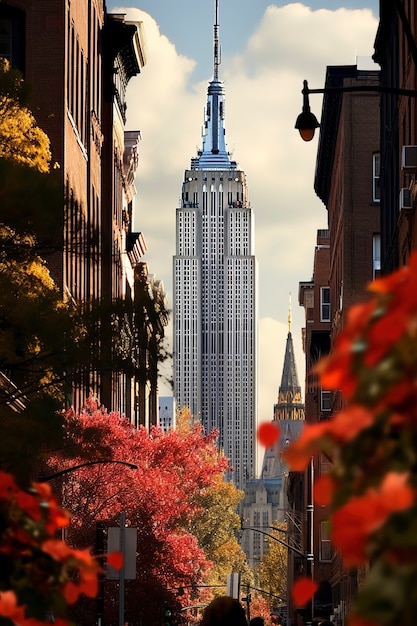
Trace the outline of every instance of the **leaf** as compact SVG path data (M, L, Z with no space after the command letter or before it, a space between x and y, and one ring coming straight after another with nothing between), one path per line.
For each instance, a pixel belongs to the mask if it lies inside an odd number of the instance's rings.
M318 589L318 584L309 577L302 577L294 582L292 592L293 600L296 607L300 607L304 606L311 600Z
M109 553L107 556L107 564L111 567L117 570L121 569L123 565L123 553L118 551L114 551L116 552Z
M381 527L391 514L408 508L414 503L414 491L408 484L408 475L390 472L385 477L379 489L371 488L362 496L353 497L333 514L332 534L333 540L340 550L346 567L362 564L366 563L369 558L367 547L370 536Z
M327 474L323 474L323 475L316 479L314 483L313 493L314 501L317 505L322 506L326 506L331 504L336 486L336 484L333 478Z
M260 424L257 430L257 437L260 444L267 448L272 446L278 441L280 434L280 429L278 423L275 421L271 422L264 422Z

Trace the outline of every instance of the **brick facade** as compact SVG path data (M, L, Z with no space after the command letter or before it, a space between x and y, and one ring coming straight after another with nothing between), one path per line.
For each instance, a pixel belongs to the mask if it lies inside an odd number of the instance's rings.
M137 166L137 146L140 136L129 134L129 145L125 148L126 86L130 79L140 72L145 62L145 52L140 26L126 22L123 15L107 14L104 0L8 0L0 4L0 17L10 33L4 52L14 66L22 71L32 94L30 106L39 125L50 137L53 165L52 176L56 177L62 192L62 206L58 208L55 226L55 253L48 256L49 268L64 298L79 303L130 303L134 298L134 267L140 260L140 254L130 258L128 252L134 249L138 233L132 233L132 213L134 189L131 166L133 161ZM122 411L136 423L146 423L147 416L138 414L138 390L143 382L131 364L138 361L137 331L132 326L135 314L118 321L121 335L111 337L115 313L100 320L100 328L105 334L94 338L94 348L99 356L98 362L84 363L78 372L74 372L71 402L78 409L88 395L95 394L107 408ZM126 343L121 336L131 338L131 360L125 366L120 354ZM129 158L136 150L136 159Z

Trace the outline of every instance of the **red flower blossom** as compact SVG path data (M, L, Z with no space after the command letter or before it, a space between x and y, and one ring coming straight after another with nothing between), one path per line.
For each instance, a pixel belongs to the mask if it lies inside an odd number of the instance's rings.
M121 569L123 565L123 555L121 552L115 551L116 552L109 553L107 556L107 564L113 568L117 570Z
M402 336L406 330L408 320L408 316L406 311L402 309L398 309L389 315L383 316L375 322L369 330L367 337L368 344L364 360L365 365L369 367L376 365Z
M354 438L363 430L371 426L374 421L374 415L367 409L359 405L352 405L344 411L339 412L336 416L328 421L322 422L315 424L306 424L299 438L294 442L290 446L283 454L284 459L294 471L302 471L308 464L311 457L319 451L320 445L326 437L332 439L340 444L346 442L350 441Z
M17 487L13 476L12 475L2 471L0 471L0 499L2 500L9 501L12 495L17 492Z
M367 552L367 546L370 535L380 528L391 514L409 508L414 502L415 495L413 490L407 483L408 475L390 472L385 477L379 489L370 489L362 496L352 498L343 506L334 513L332 519L332 532L333 540L340 550L346 567L362 564L366 563L370 556Z
M363 351L366 347L363 339L370 322L371 318L375 311L377 303L375 298L363 304L358 304L350 308L347 314L347 323L344 331L340 333L336 336L334 348L330 355L321 359L314 369L320 376L322 387L326 389L341 389L347 399L352 398L357 387L358 377L354 367L354 357L357 352L357 345L363 344Z
M321 506L325 506L329 505L332 501L334 493L336 488L336 484L333 478L328 474L324 474L315 480L313 489L314 499L315 503Z
M280 428L278 423L274 421L275 422L264 422L259 425L257 432L257 437L260 444L267 448L273 445L278 441L280 434Z
M306 577L302 577L294 582L292 592L293 600L296 607L301 607L306 605L312 598L318 589L318 584L310 578Z
M311 458L317 451L318 447L318 443L323 436L328 432L328 422L322 422L318 424L305 424L302 432L299 438L293 442L291 444L287 449L283 451L283 458L293 471L303 471L307 466Z
M56 626L68 626L70 622L66 619L65 610L66 605L75 601L81 593L93 598L98 592L98 575L101 570L98 563L87 550L75 550L54 537L56 530L68 524L68 515L62 510L48 485L35 483L27 490L20 489L16 484L13 477L0 471L1 526L4 530L0 534L0 551L10 563L11 573L2 578L3 589L0 593L0 617L7 618L17 626L42 626L44 622L29 616L35 607L30 605L31 589L36 589L36 593L42 595L46 606L51 606ZM50 557L58 563L48 571L46 565ZM26 564L23 569L20 562L23 556ZM57 589L61 595L57 597Z

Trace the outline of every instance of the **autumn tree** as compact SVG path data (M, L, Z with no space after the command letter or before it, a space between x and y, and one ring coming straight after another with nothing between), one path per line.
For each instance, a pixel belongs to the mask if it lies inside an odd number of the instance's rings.
M64 200L58 172L49 172L51 156L48 137L38 126L28 107L28 88L20 73L12 69L5 59L0 60L0 289L2 296L0 304L0 415L2 419L3 436L0 442L0 466L28 481L31 471L31 463L36 457L41 446L48 446L62 434L61 422L56 413L71 394L72 387L88 369L102 372L121 371L140 381L150 373L139 358L138 341L149 332L145 324L152 323L155 329L158 323L149 307L145 312L141 303L136 306L129 300L101 300L75 303L58 290L48 269L56 262L62 264ZM165 358L160 331L151 336L157 346L158 360ZM155 308L161 308L161 302L155 301Z
M212 563L198 539L192 532L193 522L204 514L205 496L217 483L229 464L217 450L215 433L204 435L201 425L194 423L187 432L170 431L166 433L155 427L150 433L144 428L135 429L127 420L116 413L109 413L90 398L82 414L67 412L65 416L65 447L58 452L48 451L42 473L46 475L61 473L54 481L55 489L62 494L62 505L71 512L71 523L66 536L70 544L82 548L94 545L96 538L96 522L102 522L106 528L120 524L120 512L125 511L128 525L138 529L137 580L126 583L127 613L147 624L155 623L164 604L168 602L173 611L194 602L194 591L207 580ZM114 584L109 580L106 584L106 613L117 617L117 607ZM90 464L75 471L62 474L62 470L84 463L86 459L111 461L106 463ZM118 461L136 464L137 469L129 469ZM183 595L177 595L180 588L184 591Z
M207 489L202 492L197 493L195 501L201 513L194 517L188 527L189 531L196 536L207 557L214 564L205 583L212 591L207 593L207 598L214 594L222 594L225 590L225 582L229 573L241 573L242 584L249 584L253 582L253 575L246 561L246 556L239 544L238 537L241 525L238 507L244 496L244 492L237 489L234 483L225 481L223 476L219 475ZM187 408L181 408L177 415L177 429L179 433L186 433L190 431L195 423L195 419Z
M285 539L286 523L276 523L277 530L271 529L270 532L271 537L267 537L267 553L262 557L259 568L259 576L258 578L260 587L269 594L269 606L272 608L283 601L286 602L287 594L287 575L288 549L285 545Z
M242 571L246 557L237 540L237 532L240 527L240 518L236 511L239 503L243 497L243 493L237 489L232 482L225 482L220 475L204 492L196 494L195 502L203 513L194 517L190 526L190 530L198 539L200 545L214 565L207 583L212 584L224 584L229 573Z
M31 111L26 105L28 97L28 89L19 71L11 68L9 61L4 58L0 58L0 157L21 164L28 165L43 173L48 172L51 158L49 140L46 134L39 128Z
M55 413L64 398L63 373L65 369L66 347L74 345L79 332L70 321L72 312L65 306L48 269L40 247L46 244L39 233L54 232L62 204L54 178L49 172L50 157L49 139L39 127L27 105L28 89L19 72L11 69L7 60L0 59L0 290L2 296L0 306L0 415L2 419L2 437L0 441L0 463L3 468L11 471L21 480L29 481L31 460L35 458L42 444L60 438L61 424Z

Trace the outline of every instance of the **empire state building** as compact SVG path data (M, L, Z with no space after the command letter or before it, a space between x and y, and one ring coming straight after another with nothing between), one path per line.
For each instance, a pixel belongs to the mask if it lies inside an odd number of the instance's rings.
M255 450L255 439L257 396L256 358L257 348L257 275L254 251L254 216L249 201L245 174L231 158L226 146L224 123L224 87L218 76L220 57L218 30L218 0L215 1L214 48L214 76L209 84L204 119L202 146L185 171L180 204L176 211L176 252L174 260L174 393L178 406L187 406L196 419L200 420L208 434L213 428L219 431L219 445L229 459L233 469L227 477L242 489L247 479L254 476L256 467Z

